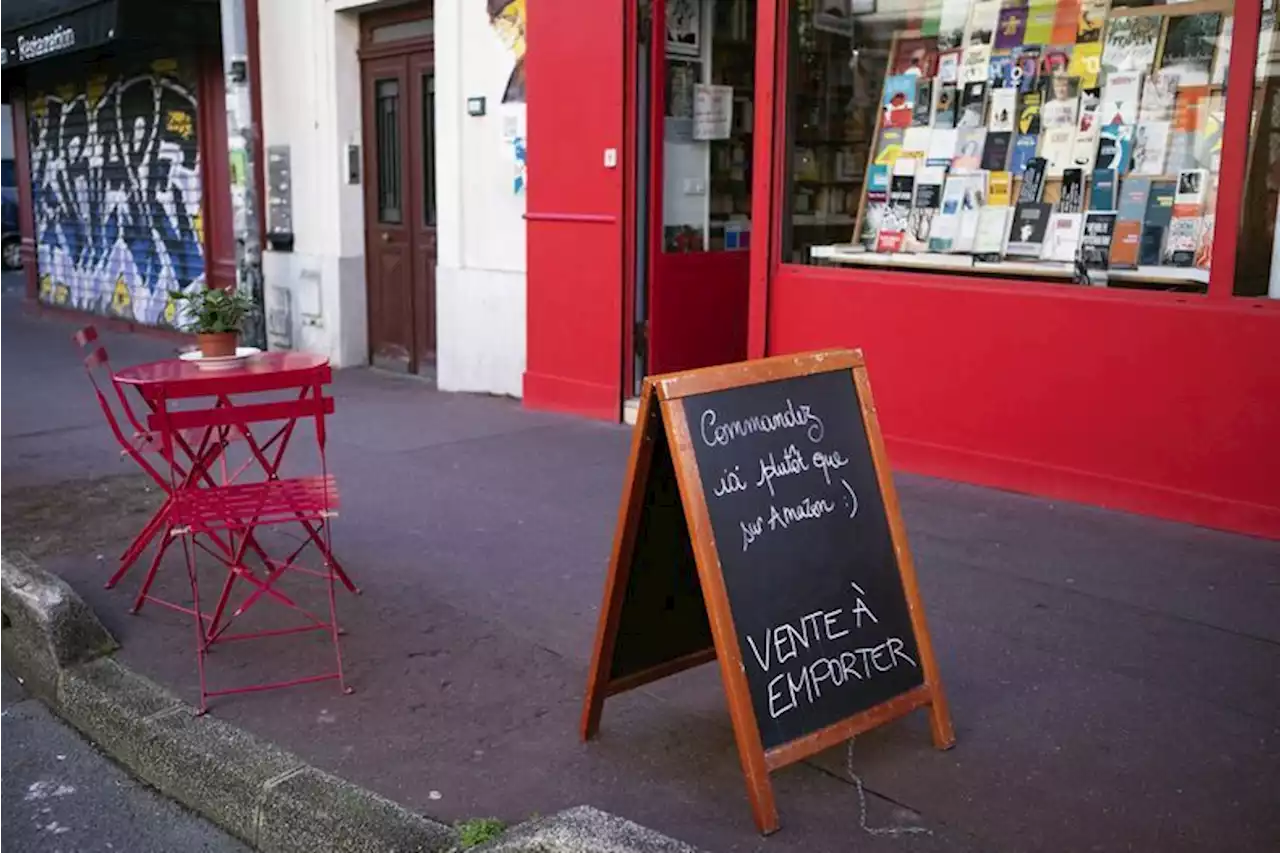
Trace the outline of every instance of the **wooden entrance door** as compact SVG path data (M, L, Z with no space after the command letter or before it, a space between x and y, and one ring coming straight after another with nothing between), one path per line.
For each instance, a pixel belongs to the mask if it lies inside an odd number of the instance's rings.
M366 270L370 361L375 365L412 373L429 373L434 369L436 349L436 238L434 97L433 52L416 38L411 49L397 53L381 47L373 57L362 51L365 175Z

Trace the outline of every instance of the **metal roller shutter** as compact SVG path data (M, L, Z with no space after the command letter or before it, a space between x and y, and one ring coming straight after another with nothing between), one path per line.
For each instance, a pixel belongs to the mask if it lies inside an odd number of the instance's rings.
M150 325L172 325L174 315L169 291L203 285L205 269L201 215L200 151L198 146L196 76L191 62L164 58L142 65L115 62L82 70L72 79L33 89L28 103L39 297L45 303L123 318Z

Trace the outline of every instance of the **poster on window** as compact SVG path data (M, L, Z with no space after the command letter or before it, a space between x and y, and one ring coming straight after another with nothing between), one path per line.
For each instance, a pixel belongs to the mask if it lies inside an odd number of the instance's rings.
M668 0L665 13L665 38L666 54L671 55L700 57L700 35L701 27L700 10L701 4L696 0Z
M714 140L727 139L731 136L733 109L733 90L731 86L703 84L695 84L694 89L693 120L693 139L698 140Z

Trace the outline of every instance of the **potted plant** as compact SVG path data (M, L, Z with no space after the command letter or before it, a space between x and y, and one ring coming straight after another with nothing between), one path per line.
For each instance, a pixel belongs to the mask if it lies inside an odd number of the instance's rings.
M195 332L202 357L207 358L232 356L236 354L239 336L244 318L253 310L253 302L247 294L235 289L206 286L201 289L189 292L172 291L170 295L176 303L185 303L186 329Z

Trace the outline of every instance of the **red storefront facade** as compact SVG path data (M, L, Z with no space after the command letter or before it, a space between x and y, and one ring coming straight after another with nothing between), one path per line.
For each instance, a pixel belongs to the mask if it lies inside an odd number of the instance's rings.
M1195 285L1158 287L1118 275L1109 286L1072 286L1022 264L973 264L960 273L861 255L851 264L816 264L812 241L797 262L797 159L788 76L798 76L796 14L810 14L807 0L750 3L755 44L750 117L750 247L721 262L686 259L684 272L656 257L653 203L653 122L663 122L662 100L637 85L661 60L646 31L654 5L532 0L529 18L529 267L526 405L617 420L640 375L734 353L752 357L832 347L861 347L867 360L892 463L900 469L1280 539L1280 300L1248 290L1261 190L1275 175L1251 171L1260 112L1271 108L1270 43L1275 34L1261 4L1226 5L1233 26L1221 29L1222 56L1220 150L1211 171L1218 225L1207 229L1212 259ZM669 340L697 338L702 351Z

